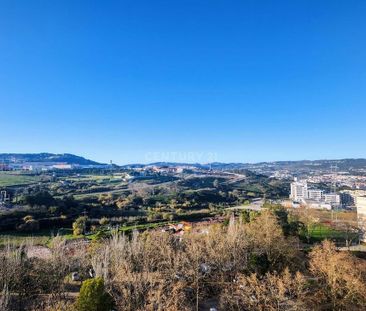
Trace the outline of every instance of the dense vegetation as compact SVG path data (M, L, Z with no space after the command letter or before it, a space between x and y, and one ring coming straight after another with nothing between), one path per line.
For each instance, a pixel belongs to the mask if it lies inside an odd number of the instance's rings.
M17 181L23 177L23 181L5 187L11 198L10 207L0 209L0 233L13 231L37 233L37 229L44 232L45 230L57 232L61 228L71 228L74 221L80 216L88 215L89 219L99 219L103 217L109 218L111 224L129 225L147 223L154 221L169 220L196 220L200 218L224 213L225 208L232 206L246 204L254 198L261 197L276 199L287 196L288 191L287 186L282 182L249 172L241 172L246 179L232 180L227 177L213 176L204 173L181 175L153 173L138 175L132 170L87 169L82 170L60 171L56 173L25 173L7 172L6 176L17 176ZM24 219L27 215L37 222L38 226L24 226ZM88 229L95 223L88 221ZM126 176L132 178L127 181Z
M326 241L309 251L303 251L296 235L284 234L284 224L278 213L268 210L250 217L231 218L227 225L215 225L181 236L154 231L129 236L116 234L112 238L88 244L71 245L61 238L55 238L52 244L52 253L46 258L31 258L26 255L28 247L16 248L8 247L0 255L0 285L3 290L1 301L2 307L11 310L99 310L110 310L111 307L94 309L88 306L112 306L116 310L194 310L215 306L221 310L363 310L366 306L366 262L347 252L339 252L331 242ZM78 300L66 298L82 284ZM70 273L78 271L78 280L70 280Z

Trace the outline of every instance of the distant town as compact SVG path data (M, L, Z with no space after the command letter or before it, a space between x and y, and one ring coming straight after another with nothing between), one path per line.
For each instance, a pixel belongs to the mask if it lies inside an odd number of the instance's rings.
M14 177L14 184L1 188L0 197L0 204L3 208L13 206L17 191L32 183L22 181L16 186L16 180L22 176L26 179L37 181L44 187L51 184L60 185L61 188L71 187L72 183L71 177L75 175L82 178L86 171L99 171L103 174L109 174L124 184L120 193L128 192L130 188L133 193L144 191L144 189L154 189L151 185L144 183L144 180L155 180L159 186L158 179L162 180L165 188L178 187L180 179L187 180L198 178L203 182L208 179L218 182L216 188L221 187L221 193L227 186L239 196L231 202L220 202L228 207L257 198L262 200L266 199L287 207L296 208L322 209L332 211L348 210L357 212L358 218L363 224L366 211L366 160L358 159L281 162L250 164L233 163L229 164L223 163L196 164L184 163L167 163L139 164L119 166L110 161L109 164L100 163L69 154L55 154L43 153L41 154L0 154L0 169L10 181ZM72 194L79 196L86 193L98 195L98 191L76 190ZM256 192L263 187L261 180L268 180L268 190ZM112 188L113 194L118 195L118 188ZM271 189L271 185L277 184L279 189ZM254 179L250 185L249 172ZM216 205L215 201L202 204ZM248 184L243 190L243 183ZM251 187L253 191L244 190Z

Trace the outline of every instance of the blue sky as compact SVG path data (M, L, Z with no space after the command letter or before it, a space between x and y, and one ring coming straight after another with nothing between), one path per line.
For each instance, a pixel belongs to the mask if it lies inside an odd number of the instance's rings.
M314 0L230 1L197 0L187 1L77 1L1 0L0 5L0 106L2 111L0 152L37 152L74 153L101 161L113 160L119 164L162 160L200 162L216 161L237 162L355 157L366 157L366 1L341 0L337 1Z

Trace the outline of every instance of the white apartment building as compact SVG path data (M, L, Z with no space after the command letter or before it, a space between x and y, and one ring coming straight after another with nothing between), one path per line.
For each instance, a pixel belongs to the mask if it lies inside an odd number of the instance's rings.
M361 239L364 242L366 242L366 196L358 196L355 201L357 209L357 216L359 225L363 232Z
M318 206L321 208L329 209L330 206L340 205L341 201L340 199L340 195L333 193L326 193L322 190L316 189L308 189L307 181L299 181L295 178L294 182L291 183L291 190L290 199L296 202L299 202L307 205ZM315 206L311 208L316 208Z
M69 164L62 163L58 164L52 165L52 169L64 170L65 169L72 169L73 167L73 165Z
M340 195L336 194L332 193L334 194L323 194L323 199L325 203L327 203L335 205L339 205L340 203Z
M296 177L294 181L294 182L291 183L291 190L290 199L294 200L299 202L306 199L308 195L308 193L307 182L305 181L306 182L297 181Z
M319 202L323 200L324 192L323 190L313 189L309 189L307 194L307 198L311 200L318 201L320 201Z

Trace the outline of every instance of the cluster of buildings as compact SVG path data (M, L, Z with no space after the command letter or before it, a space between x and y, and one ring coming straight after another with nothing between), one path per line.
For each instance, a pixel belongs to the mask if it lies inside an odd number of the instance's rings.
M155 173L162 174L180 174L188 170L189 168L185 166L167 166L151 165L147 165L149 166L135 167L131 167L134 171L138 172L142 175L146 175Z
M365 243L366 241L366 190L345 190L341 192L342 200L344 200L346 204L355 208L357 212L357 216L358 224L361 229L362 233L362 239Z
M338 181L337 182L337 186L342 187L347 187L353 189L362 189L366 190L366 176L362 174L358 175L354 175L349 173L350 172L338 172L336 173L320 174L312 175L307 177L307 181L310 183L333 183L334 180Z
M34 171L41 171L56 170L60 170L71 169L76 168L76 166L71 164L66 163L52 162L23 162L21 163L17 163L3 164L0 166L0 170L12 171L13 170Z
M147 167L147 169L155 173L168 173L173 174L177 173L178 174L183 173L184 169L183 167L164 166L163 166L151 166Z
M312 189L308 187L307 181L298 181L295 177L295 180L291 184L291 191L290 198L294 204L294 206L299 205L303 205L307 207L312 208L326 209L330 210L335 207L341 206L341 195L334 193L327 193L323 190L317 189Z
M366 243L366 190L346 190L342 191L338 194L334 193L326 193L322 190L316 189L309 189L308 186L307 181L299 181L295 179L291 184L291 191L290 198L292 201L293 206L302 205L311 208L327 209L329 210L341 206L344 208L351 208L357 210L357 215L358 225L362 232L361 239Z
M0 164L0 171L8 171L19 170L37 172L47 171L54 170L66 170L86 168L105 168L107 165L86 165L72 164L61 162L22 162L18 163Z

